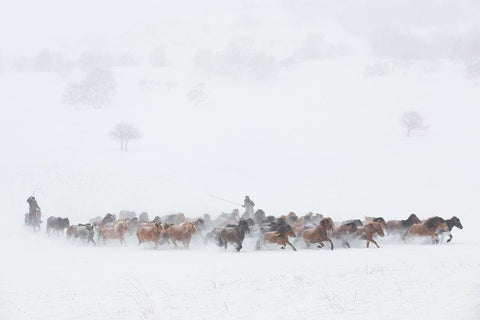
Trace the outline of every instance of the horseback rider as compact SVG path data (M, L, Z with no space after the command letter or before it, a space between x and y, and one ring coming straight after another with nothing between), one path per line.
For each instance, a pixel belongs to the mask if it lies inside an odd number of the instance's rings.
M27 200L27 202L29 205L29 212L28 216L30 223L33 219L35 214L41 210L34 196L30 196Z
M247 195L244 200L244 204L245 205L241 206L245 208L245 211L241 218L244 219L244 220L252 217L254 213L254 209L255 203L250 199L248 195Z

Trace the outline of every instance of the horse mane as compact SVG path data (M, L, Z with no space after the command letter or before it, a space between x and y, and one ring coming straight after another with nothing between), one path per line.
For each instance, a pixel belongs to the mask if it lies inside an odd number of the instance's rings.
M352 230L352 232L356 232L358 229L357 225L353 222L349 222L342 225L349 226L350 226Z
M373 218L372 221L381 223L386 224L386 223L383 217L376 217L378 218Z
M412 214L408 215L410 216L404 221L409 222L415 218L419 219L418 218L413 212Z
M120 226L126 226L126 222L122 220L123 221L119 221L114 227L114 231L118 233L120 228Z
M425 223L425 224L428 229L432 229L435 228L438 223L445 223L445 220L443 218L436 216L428 219L427 220Z

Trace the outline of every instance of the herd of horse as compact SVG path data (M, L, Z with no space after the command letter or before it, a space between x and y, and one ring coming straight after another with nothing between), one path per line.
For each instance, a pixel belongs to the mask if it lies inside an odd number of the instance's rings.
M463 228L459 218L455 217L444 219L437 216L431 217L422 221L414 213L404 220L386 220L381 217L366 217L362 220L356 219L335 223L332 218L317 214L309 213L303 216L297 216L294 212L278 217L268 216L261 210L257 210L252 217L245 219L240 219L238 209L229 214L224 213L215 219L211 219L209 215L193 219L188 219L181 213L158 217L150 220L147 213L142 213L138 218L135 213L126 211L120 213L118 217L110 213L103 217L97 217L92 219L87 223L71 225L68 218L54 217L48 217L46 225L47 234L52 234L62 235L66 233L67 238L83 240L94 245L100 240L105 244L111 240L119 240L122 245L126 245L126 237L136 236L139 245L146 243L153 243L155 249L162 245L173 244L176 248L180 242L183 248L188 249L193 237L200 237L206 245L212 242L226 250L229 244L234 246L237 251L241 251L245 237L256 239L255 249L259 250L268 245L275 244L284 249L288 246L297 251L295 245L302 240L307 247L315 245L319 248L323 248L325 243L329 244L329 249L334 250L334 241L344 247L350 248L350 242L356 240L365 241L367 249L372 242L376 247L380 247L376 239L386 235L399 236L404 240L414 237L426 237L431 239L431 243L437 244L441 241L439 235L446 233L449 237L446 242L453 240L451 232L454 227ZM37 226L32 225L35 231Z

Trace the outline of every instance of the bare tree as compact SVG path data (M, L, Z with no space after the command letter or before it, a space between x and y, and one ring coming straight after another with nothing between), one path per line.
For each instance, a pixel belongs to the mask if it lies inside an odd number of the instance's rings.
M141 134L139 130L137 128L130 124L123 122L116 124L112 129L110 133L110 137L115 140L117 140L120 142L121 150L129 151L128 150L128 144L130 139L136 139L141 138Z
M85 106L89 106L98 109L103 107L111 101L116 91L117 84L111 71L98 69L99 70L94 70L88 73L86 77L82 82L69 84L66 88L63 97L65 102L76 107Z
M423 118L418 112L414 111L409 111L404 113L401 119L402 125L406 128L407 132L407 137L409 137L412 131L415 130L424 130L427 128L424 124Z

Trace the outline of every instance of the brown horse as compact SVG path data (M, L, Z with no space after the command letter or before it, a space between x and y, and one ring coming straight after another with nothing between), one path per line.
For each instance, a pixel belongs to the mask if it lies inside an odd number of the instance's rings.
M298 251L289 240L289 236L292 237L296 236L290 224L282 224L277 231L273 231L264 233L262 237L258 240L256 246L256 250L260 249L262 242L264 246L267 242L270 243L275 243L281 245L281 249L285 249L287 244L292 247L293 251Z
M119 239L121 244L126 245L125 239L124 238L124 234L128 231L128 227L127 222L123 221L119 221L115 226L111 227L105 227L101 229L100 230L100 235L102 236L103 242L105 245L107 239Z
M406 220L391 220L387 221L386 226L388 229L388 233L391 234L402 234L412 226L412 225L421 223L421 221L415 214L411 214Z
M355 222L350 222L348 223L342 224L342 225L334 229L332 234L334 238L338 239L342 241L342 245L347 247L350 248L350 245L348 241L349 236L356 232L358 228Z
M428 219L422 223L412 225L403 236L404 240L407 235L414 236L430 236L434 244L439 243L438 232L448 231L448 227L445 220L443 218L435 216Z
M242 248L243 241L246 233L249 233L250 231L248 224L245 220L240 220L237 226L230 225L226 227L220 232L218 246L224 246L225 250L227 250L227 243L236 244L236 251L239 252Z
M192 235L197 232L196 228L193 222L187 221L179 225L175 225L169 226L166 230L167 235L176 247L177 247L176 241L182 241L184 248L188 249L191 241Z
M139 243L139 245L145 242L152 242L156 243L154 248L156 249L160 243L160 240L165 232L165 230L161 222L157 221L158 222L155 222L153 226L149 226L141 227L136 232Z
M334 229L334 224L332 218L323 218L315 229L309 229L302 232L302 236L308 247L312 243L319 243L318 248L323 248L323 241L328 241L331 245L331 250L335 249L334 248L333 243L329 237L328 238L327 232Z
M377 247L378 248L380 248L378 244L373 238L376 234L377 234L382 237L385 235L382 226L383 225L379 222L370 221L362 227L358 228L356 233L355 234L358 238L363 239L367 241L366 245L368 249L369 248L369 244L370 242L374 243Z

